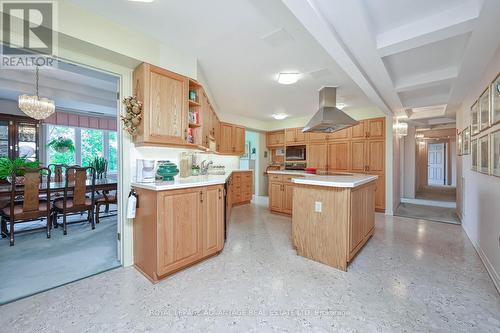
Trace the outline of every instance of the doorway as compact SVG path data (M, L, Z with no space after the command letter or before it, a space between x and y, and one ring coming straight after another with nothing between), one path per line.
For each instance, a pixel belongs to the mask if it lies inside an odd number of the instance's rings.
M445 185L446 178L445 177L445 157L445 143L432 143L428 145L428 185Z
M116 213L119 202L118 190L121 171L119 166L120 156L118 128L119 101L116 93L120 91L120 77L79 65L60 61L57 69L40 70L40 95L55 99L56 113L41 123L34 122L36 130L27 131L25 126L17 129L12 127L29 121L17 107L16 98L20 93L30 93L33 84L30 80L31 76L23 70L0 70L0 80L16 80L17 85L0 85L0 102L2 117L12 117L23 121L10 121L6 131L0 128L3 146L11 147L10 141L19 155L0 152L4 158L23 157L37 160L44 166L59 164L86 166L95 166L95 156L107 162L97 183L107 186L94 190L95 198L117 198L115 202L99 205L99 223L92 229L86 212L67 215L67 235L63 234L62 227L52 229L50 240L46 235L46 219L40 219L14 224L15 245L9 246L9 237L0 239L0 274L3 282L0 286L0 305L121 266L119 235L121 227ZM60 138L66 139L72 143L72 149L54 150L49 143ZM10 188L10 184L4 181L0 187ZM18 133L11 138L1 133ZM51 182L51 189L58 182L54 179ZM51 201L60 193L53 193ZM25 133L20 140L19 133ZM62 216L57 223L62 224ZM34 151L35 155L27 153Z

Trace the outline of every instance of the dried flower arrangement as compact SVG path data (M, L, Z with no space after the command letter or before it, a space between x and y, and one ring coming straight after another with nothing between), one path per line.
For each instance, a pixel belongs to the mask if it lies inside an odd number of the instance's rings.
M135 136L137 133L138 127L141 121L142 117L142 103L134 96L131 96L124 98L122 103L126 106L126 111L125 115L121 116L121 119L123 123L124 128L131 136Z

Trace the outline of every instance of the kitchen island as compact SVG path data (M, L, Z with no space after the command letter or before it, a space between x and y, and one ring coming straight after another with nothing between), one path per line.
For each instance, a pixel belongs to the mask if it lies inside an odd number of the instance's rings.
M374 230L375 208L375 182L378 176L357 174L345 174L328 176L306 175L291 179L294 184L293 197L292 234L293 242L298 254L305 257L345 271L349 263L373 234Z

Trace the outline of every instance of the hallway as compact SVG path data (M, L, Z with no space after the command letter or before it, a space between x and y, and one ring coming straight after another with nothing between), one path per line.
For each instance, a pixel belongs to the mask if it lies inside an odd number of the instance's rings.
M221 254L153 285L132 267L114 270L0 307L0 326L3 332L40 332L169 331L265 332L278 330L293 332L306 331L329 332L333 331L388 332L413 331L496 332L500 331L500 297L471 243L460 226L393 217L377 213L375 235L351 264L346 273L296 255L291 243L290 218L268 213L267 198L259 197L249 205L234 208L225 248Z
M416 191L416 198L419 199L439 201L452 202L456 202L456 187L452 186L446 186L429 185L425 186L422 186L422 188Z

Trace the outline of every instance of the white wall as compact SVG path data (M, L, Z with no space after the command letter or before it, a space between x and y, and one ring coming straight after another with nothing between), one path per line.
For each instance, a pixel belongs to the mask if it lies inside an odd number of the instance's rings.
M500 197L500 178L479 173L470 170L471 162L471 155L457 156L457 210L462 219L462 226L476 248L480 256L493 279L500 292L500 207L499 203ZM457 114L457 127L459 132L471 124L470 112L469 108L487 86L498 75L500 68L500 49L498 49L493 59L478 82L471 82L470 93ZM500 129L498 124L486 132L490 132Z
M416 162L415 158L416 156L416 142L415 138L416 130L414 126L408 125L408 135L403 138L403 142L401 147L401 151L402 163L400 170L401 180L402 184L401 188L402 190L401 195L405 198L415 198Z
M392 125L386 127L391 127L392 149L392 154L388 153L392 156L387 156L389 159L389 161L392 165L392 172L390 173L393 177L389 177L389 169L386 174L387 178L391 178L392 183L393 184L389 183L390 187L385 187L388 189L387 202L391 204L389 205L386 204L386 213L392 215L394 210L399 206L400 202L400 190L401 186L400 184L401 180L400 167L400 158L402 139L397 134L395 129L393 125L396 121L396 119L391 117L387 117L387 122Z

